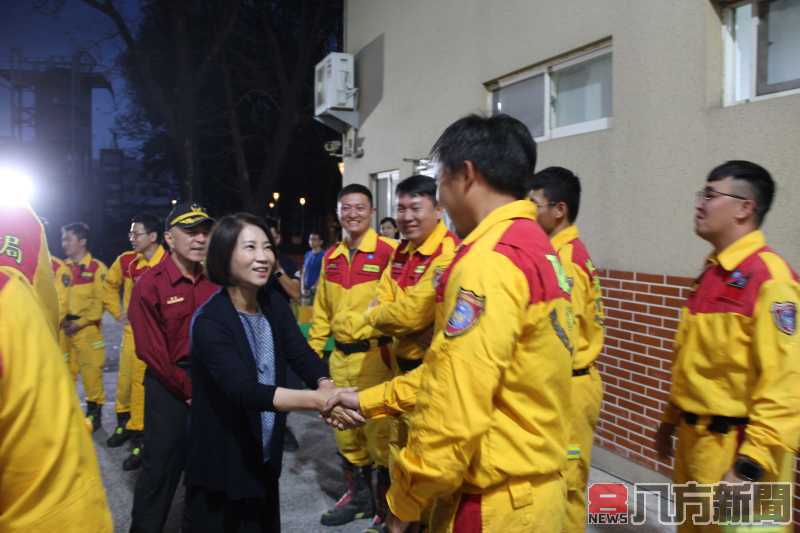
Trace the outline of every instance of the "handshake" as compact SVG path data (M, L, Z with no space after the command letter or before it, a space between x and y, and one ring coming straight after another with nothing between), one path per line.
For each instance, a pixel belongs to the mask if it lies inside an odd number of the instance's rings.
M332 427L341 430L351 429L363 425L366 421L359 409L358 395L355 388L338 388L332 379L321 380L315 393L315 405L321 416L326 423Z

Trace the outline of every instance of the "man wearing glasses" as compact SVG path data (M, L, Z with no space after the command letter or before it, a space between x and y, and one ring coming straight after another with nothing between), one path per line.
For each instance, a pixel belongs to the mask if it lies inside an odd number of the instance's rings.
M672 370L671 397L656 438L657 451L665 461L673 454L671 436L678 430L673 479L676 483L761 482L791 482L800 432L800 339L797 333L797 309L800 298L798 276L781 256L767 246L760 228L773 200L775 185L770 175L763 167L747 161L730 161L712 170L707 179L706 187L696 194L695 233L714 247L683 308L675 343L676 350ZM682 532L698 531L706 527L686 522L677 529Z
M143 383L146 365L143 361L136 357L132 325L127 319L127 312L134 283L145 271L158 264L166 257L166 253L160 242L161 221L153 215L144 214L133 218L128 236L132 250L121 253L110 267L104 283L104 304L107 311L116 319L124 323L122 342L120 348L118 378L116 392L116 403L117 427L107 441L108 447L119 447L130 439L132 444L130 456L123 463L123 470L136 470L141 464L142 435L144 423L144 388Z

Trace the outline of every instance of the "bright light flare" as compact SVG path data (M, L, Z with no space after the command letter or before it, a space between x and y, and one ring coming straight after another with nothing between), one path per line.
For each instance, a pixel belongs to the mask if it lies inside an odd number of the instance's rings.
M31 177L20 169L9 167L0 167L0 205L9 207L28 205L33 195L33 183Z

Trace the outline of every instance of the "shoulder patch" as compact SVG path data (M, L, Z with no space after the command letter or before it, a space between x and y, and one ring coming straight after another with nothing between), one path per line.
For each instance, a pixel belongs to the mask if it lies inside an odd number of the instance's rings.
M791 336L795 334L797 329L796 325L797 311L797 305L793 302L773 302L770 307L773 320L778 330L787 335Z
M455 306L445 327L444 334L449 337L455 337L467 332L476 325L485 309L485 304L486 300L484 296L480 296L471 291L460 288Z

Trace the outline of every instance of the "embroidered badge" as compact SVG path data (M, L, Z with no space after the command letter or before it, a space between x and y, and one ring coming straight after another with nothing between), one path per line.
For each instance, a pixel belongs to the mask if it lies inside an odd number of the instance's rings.
M778 330L787 335L794 335L796 331L797 305L793 302L774 302L771 306L771 313L776 326Z
M338 268L336 263L327 263L326 267L328 271L329 270L335 270Z
M379 273L380 269L379 265L371 264L366 264L362 266L362 271L366 272Z
M416 267L414 271L416 274L420 274L426 271L426 265L420 265Z
M734 270L731 275L727 282L727 285L739 289L743 289L747 284L749 280L749 277L738 270Z
M485 297L477 295L473 292L460 288L454 309L445 327L444 334L449 337L457 336L466 332L474 326L479 320L481 315L485 309Z
M444 273L444 268L440 267L436 267L434 271L433 279L432 280L434 289L438 289L441 280Z
M172 296L167 299L167 305L170 305L179 303L184 301L184 298L180 296Z
M20 238L14 235L4 235L0 244L0 255L4 255L7 256L13 260L18 264L22 264L23 258L22 247Z
M93 279L94 275L94 273L92 272L81 272L81 277L84 278L89 279Z

